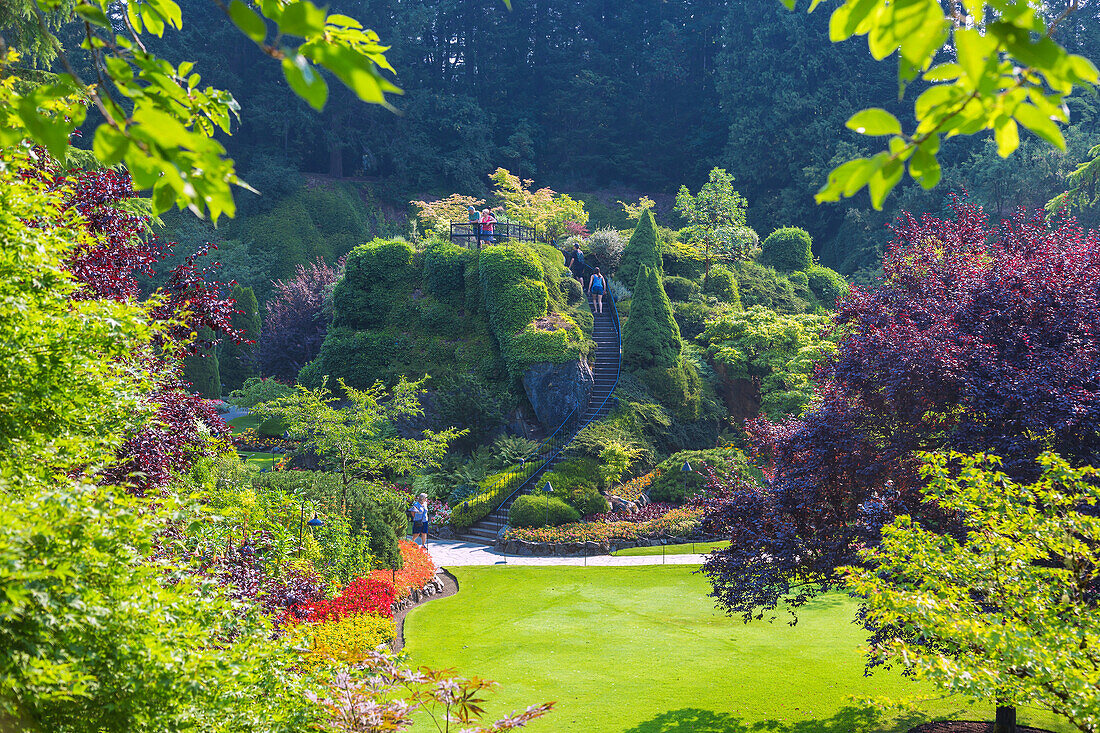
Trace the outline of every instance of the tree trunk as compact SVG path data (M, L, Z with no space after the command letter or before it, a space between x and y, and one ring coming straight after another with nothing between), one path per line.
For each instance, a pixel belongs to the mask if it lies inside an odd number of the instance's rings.
M1016 708L1013 706L1006 706L998 705L996 709L996 715L994 729L994 733L1017 733L1017 723Z

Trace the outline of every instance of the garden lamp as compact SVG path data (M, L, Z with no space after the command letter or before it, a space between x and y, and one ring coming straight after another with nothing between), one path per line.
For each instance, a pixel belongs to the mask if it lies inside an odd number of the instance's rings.
M325 522L316 515L306 523L308 526L316 528L324 526Z
M554 490L550 481L547 481L544 486L543 490L546 495L546 505L545 522L546 526L549 526L548 513L549 515L549 500L550 494L552 494Z
M685 461L681 469L683 473L695 472L691 466L689 462ZM692 554L695 554L694 541L692 539ZM687 490L686 481L686 475L685 478L685 495Z

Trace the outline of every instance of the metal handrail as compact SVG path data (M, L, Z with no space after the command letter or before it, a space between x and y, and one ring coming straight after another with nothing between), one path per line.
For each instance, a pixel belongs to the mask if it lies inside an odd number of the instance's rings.
M536 228L507 222L494 222L492 232L485 231L483 223L475 221L450 222L450 241L468 246L471 240L475 241L479 250L482 242L495 243L510 239L521 241L537 241L538 232Z

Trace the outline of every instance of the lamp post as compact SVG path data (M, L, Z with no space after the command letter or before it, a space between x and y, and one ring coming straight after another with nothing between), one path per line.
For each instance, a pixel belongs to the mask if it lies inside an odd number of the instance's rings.
M546 507L545 522L546 526L549 526L548 514L549 512L549 500L550 494L552 494L554 489L549 481L544 484L543 490L546 495Z
M319 518L315 510L313 518L306 522L304 519L304 508L305 502L302 501L301 508L299 544L299 549L298 556L301 557L304 537L303 534L304 530L304 526L309 526L312 528L316 528L324 526L324 521Z
M681 473L699 473L694 471L689 462L685 461L681 469ZM687 478L685 475L684 479L685 485L685 496L686 496L688 487L687 484ZM692 548L692 554L695 554L694 540L693 538L691 542Z

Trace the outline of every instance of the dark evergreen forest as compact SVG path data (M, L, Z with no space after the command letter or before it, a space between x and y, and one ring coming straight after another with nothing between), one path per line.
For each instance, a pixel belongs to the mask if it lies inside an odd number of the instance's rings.
M595 223L622 226L614 199L644 193L658 198L661 223L679 225L666 197L683 184L696 189L714 165L728 168L749 204L748 221L762 236L788 223L810 230L820 262L861 280L876 270L887 226L901 211L943 212L951 194L965 192L995 217L1020 206L1039 207L1061 190L1064 177L1100 139L1100 105L1092 93L1074 97L1066 155L1035 139L1028 139L1010 160L1001 161L988 135L953 141L944 149L944 182L928 193L911 183L898 189L883 212L872 211L865 193L844 204L815 205L813 197L831 168L855 155L870 152L876 141L846 131L844 121L862 107L882 106L906 120L918 89L909 89L899 103L895 65L874 61L862 40L833 44L828 39L828 13L787 12L776 0L641 0L627 4L605 0L514 0L510 11L498 0L337 0L332 7L369 23L392 48L387 55L405 92L393 111L360 102L337 83L322 115L315 114L289 90L277 64L265 63L258 50L227 25L218 9L206 0L184 0L185 31L163 41L165 56L196 61L207 82L231 90L241 105L243 122L226 144L250 181L267 196L262 204L242 193L244 217L266 212L300 184L299 173L357 180L373 208L375 230L405 228L406 204L412 197L455 192L481 194L489 188L487 174L500 165L543 186L584 196ZM1070 51L1100 60L1100 20L1096 6L1077 11L1057 32ZM172 218L172 235L187 240L187 226ZM1081 214L1086 225L1098 222L1096 210Z

